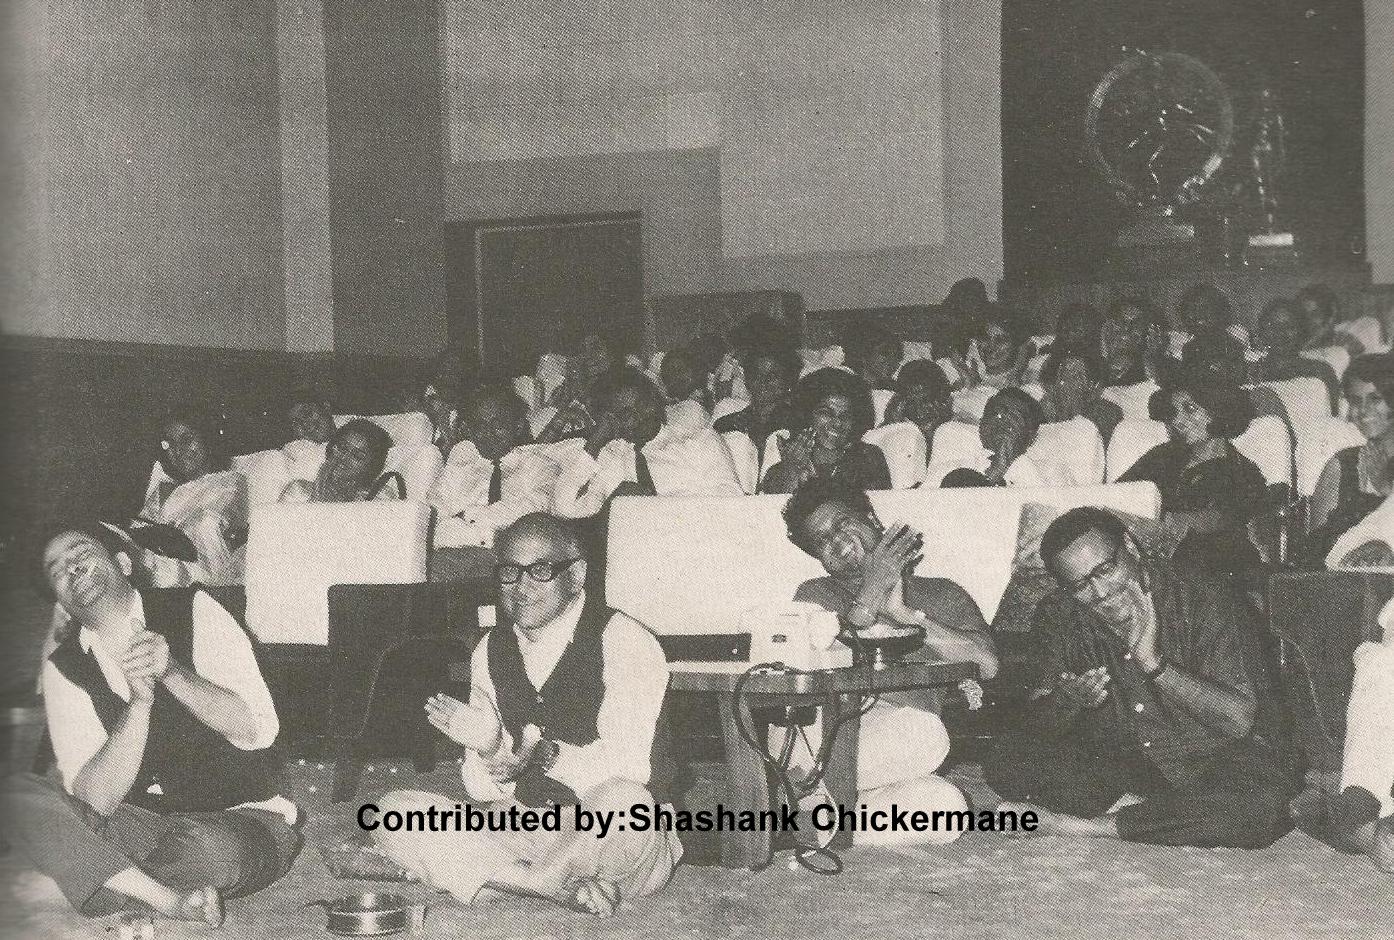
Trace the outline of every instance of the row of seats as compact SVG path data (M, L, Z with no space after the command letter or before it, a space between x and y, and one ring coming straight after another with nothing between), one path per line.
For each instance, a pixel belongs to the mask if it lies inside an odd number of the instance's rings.
M753 606L789 600L800 583L822 573L818 563L788 542L781 515L784 495L720 498L622 497L612 506L607 544L607 601L643 621L659 634L727 634L737 632L741 613ZM338 584L413 584L427 581L431 551L432 511L420 502L270 504L252 508L247 549L246 624L261 643L326 646L331 638L327 589ZM1104 506L1148 518L1158 518L1161 497L1151 482L1075 487L884 491L871 494L880 517L913 525L928 536L919 574L951 578L963 586L991 620L1011 577L1021 508L1031 502L1063 509L1083 505Z

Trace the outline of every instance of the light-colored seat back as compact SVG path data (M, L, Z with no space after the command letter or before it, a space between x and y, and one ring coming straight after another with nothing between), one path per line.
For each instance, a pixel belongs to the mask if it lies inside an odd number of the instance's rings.
M1315 446L1298 452L1297 483L1299 496L1309 497L1314 494L1322 472L1330 460L1340 451L1350 447L1363 445L1365 436L1350 422L1333 417L1327 419Z
M979 385L971 388L961 389L953 393L952 397L954 416L956 420L972 424L976 424L980 422L988 401L1000 389L985 385Z
M1107 387L1102 390L1102 397L1117 404L1123 412L1125 419L1149 419L1149 403L1152 396L1160 387L1156 382L1150 380L1126 386Z
M798 352L803 362L802 376L818 369L828 367L838 367L844 365L844 351L840 344L826 347L810 348L800 348Z
M523 402L530 414L542 407L541 394L541 387L533 376L516 376L512 381L513 388L515 392Z
M1247 430L1233 441L1235 448L1258 466L1268 484L1284 483L1293 486L1293 446L1291 433L1281 419L1273 415L1263 415L1254 419Z
M1096 425L1082 416L1065 421L1041 424L1037 437L1025 454L1036 466L1048 484L1062 486L1096 485L1105 482L1105 451L1103 441Z
M948 473L956 469L967 468L981 471L987 468L990 456L981 444L977 425L957 420L943 423L935 430L930 462L925 477L925 486L937 487Z
M1028 382L1020 386L1021 390L1024 391L1037 401L1042 401L1045 394L1045 390L1043 386L1037 382Z
M720 434L732 459L741 488L748 495L755 494L759 479L759 455L755 444L746 433L739 431L730 431Z
M444 459L439 449L428 441L425 445L395 446L389 451L384 471L400 473L405 484L405 495L408 500L424 501L444 466Z
M420 502L375 501L355 503L318 503L261 505L252 508L246 555L246 626L263 643L328 644L328 588L335 584L405 584L425 581L431 510Z
M1127 471L1147 452L1168 440L1169 436L1165 423L1146 419L1125 419L1117 425L1111 438L1106 452L1106 478L1109 483L1115 481Z
M276 502L285 488L294 478L291 473L291 462L283 450L273 449L250 454L238 459L241 463L241 469L247 481L248 506L256 506Z
M1297 467L1310 466L1317 458L1312 455L1320 451L1327 435L1331 416L1330 401L1327 386L1321 379L1309 377L1259 383L1261 387L1270 390L1280 400L1287 415L1294 440L1294 460ZM1311 481L1313 488L1316 482L1314 477Z
M712 413L712 422L714 423L724 417L742 411L751 403L747 400L736 397L728 397L720 400L714 405Z
M903 354L901 364L917 360L934 360L933 344L928 341L921 341L907 340L902 343Z
M1332 367L1338 379L1342 378L1352 359L1350 352L1345 346L1334 345L1313 349L1302 350L1299 355L1318 361L1325 362Z
M928 450L924 435L917 426L910 422L899 422L872 429L863 436L864 441L880 448L885 456L890 475L892 489L906 489L914 487L921 483L925 477Z
M789 542L781 514L786 496L720 498L623 497L612 504L607 567L607 602L645 623L659 635L737 633L741 613L754 605L789 600L802 582L823 575L822 565ZM925 534L925 556L917 570L918 574L952 578L966 589L991 621L1010 578L1021 505L1032 501L1065 508L1095 504L1155 519L1161 502L1153 483L1135 483L1106 486L1035 489L1006 487L956 490L908 490L871 493L880 520L907 523Z
M874 426L880 426L885 419L885 414L891 400L894 396L894 392L886 389L872 389L871 394L875 417Z

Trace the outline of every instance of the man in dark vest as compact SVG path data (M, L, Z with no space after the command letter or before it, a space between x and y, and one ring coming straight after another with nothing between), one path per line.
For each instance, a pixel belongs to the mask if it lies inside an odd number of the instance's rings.
M276 712L246 633L217 601L199 589L139 592L131 586L128 555L113 556L94 534L67 530L48 542L43 556L44 578L74 626L45 663L42 681L48 726L63 787L33 774L11 777L4 786L3 805L7 835L42 873L51 876L74 907L93 917L115 912L134 901L173 918L222 924L222 899L255 892L286 873L300 846L296 807L279 794L279 767L270 748L280 730Z
M658 725L668 680L667 662L656 638L634 619L603 607L586 592L586 563L572 524L535 512L502 531L496 541L500 623L478 645L472 658L469 703L438 693L426 705L428 721L466 749L461 777L470 803L486 811L560 806L561 831L463 831L452 825L439 832L374 829L378 844L409 872L469 903L483 890L550 898L566 906L602 916L611 915L621 899L648 895L665 885L682 852L676 835L613 825L606 834L575 831L576 803L589 812L607 812L668 801L669 770ZM455 809L456 800L416 790L385 794L368 826L396 811L405 819Z

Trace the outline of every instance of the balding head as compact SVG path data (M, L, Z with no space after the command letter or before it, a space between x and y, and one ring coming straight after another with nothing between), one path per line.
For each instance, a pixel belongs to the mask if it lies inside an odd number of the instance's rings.
M499 531L494 545L501 558L515 541L530 539L545 542L568 557L582 554L579 538L573 523L544 512L536 512L522 516L511 525Z
M554 621L585 588L586 566L577 533L570 523L545 513L534 513L524 516L498 534L495 545L499 560L497 570L500 607L506 621L524 630L542 630Z

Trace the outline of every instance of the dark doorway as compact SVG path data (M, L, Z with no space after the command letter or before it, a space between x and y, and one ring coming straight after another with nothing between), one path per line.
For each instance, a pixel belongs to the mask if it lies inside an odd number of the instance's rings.
M475 349L485 367L506 369L508 374L530 374L542 352L577 350L585 333L598 333L619 353L639 347L643 335L644 321L640 215L633 213L542 217L529 219L446 222L445 228L447 313L450 341L463 349Z

